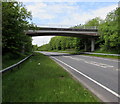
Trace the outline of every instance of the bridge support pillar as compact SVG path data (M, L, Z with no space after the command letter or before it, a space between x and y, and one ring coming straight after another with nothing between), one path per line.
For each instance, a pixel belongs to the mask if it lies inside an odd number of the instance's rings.
M93 38L91 38L91 51L92 53L95 49L95 39Z

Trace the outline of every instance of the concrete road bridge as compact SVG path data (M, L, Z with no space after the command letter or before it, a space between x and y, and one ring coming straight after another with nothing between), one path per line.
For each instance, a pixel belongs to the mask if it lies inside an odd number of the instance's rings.
M82 29L68 28L50 28L46 27L48 28L44 27L39 27L39 29L37 30L29 30L25 33L28 35L33 37L36 36L65 36L76 37L85 38L89 38L91 41L91 51L94 51L95 47L95 38L97 38L99 36L98 31L98 29L94 28L87 29L89 28L85 29L86 28ZM85 41L85 52L87 49L87 44Z

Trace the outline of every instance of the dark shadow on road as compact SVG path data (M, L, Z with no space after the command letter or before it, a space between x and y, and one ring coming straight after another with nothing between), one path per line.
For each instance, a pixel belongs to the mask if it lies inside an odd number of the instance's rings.
M70 54L63 53L59 54L47 55L48 56L73 56L78 55L82 55L82 53L76 54Z

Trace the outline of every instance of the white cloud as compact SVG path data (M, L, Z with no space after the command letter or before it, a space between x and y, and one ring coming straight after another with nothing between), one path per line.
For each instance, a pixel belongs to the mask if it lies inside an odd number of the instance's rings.
M16 1L25 2L31 2L29 1L34 2L119 2L119 0L99 0L101 1L95 0L18 0ZM15 0L13 0L13 1L14 1Z
M41 2L37 2L39 3L35 3L34 5L28 5L27 7L28 11L31 11L33 16L34 17L42 19L53 19L55 16L48 12L47 8L48 8L46 4Z
M66 10L66 13L70 13L75 11L77 9L77 5L76 7L68 5L70 6L68 6L66 2L66 4L64 3L59 3L51 5L50 4L48 5L44 2L37 2L39 3L34 3L32 6L32 4L27 6L28 11L31 11L34 18L38 18L44 20L42 19L46 20L44 19L50 19L48 20L56 18L60 15L57 14L64 13Z
M92 12L94 16L97 16L103 18L101 19L105 19L106 15L110 12L114 10L119 6L117 5L113 5L111 6L105 7L94 11Z
M95 18L96 17L100 17L101 19L105 19L106 15L110 12L117 8L117 5L111 5L113 6L109 6L102 8L92 11L90 11L85 13L81 13L75 12L76 13L71 13L71 16L67 18L67 17L61 22L60 23L60 24L64 24L73 25L73 26L79 24L83 24L89 20Z
M115 5L109 6L95 10L91 11L90 9L89 13L87 10L87 12L79 10L81 11L79 12L75 12L79 9L81 9L77 6L74 6L63 3L59 3L52 5L48 5L44 2L39 2L37 3L33 4L35 5L29 5L27 6L28 10L32 11L33 18L35 18L35 17L40 19L41 20L46 20L46 19L51 21L52 20L53 20L51 24L64 25L71 25L82 24L91 19L97 17L101 17L99 18L105 19L105 18L107 14L108 13L113 10L117 7L119 6L117 5ZM60 15L60 13L66 15L66 17L64 17L62 21L59 21ZM54 23L54 20L57 19L58 17L58 19L57 23ZM61 17L62 19L62 14ZM49 22L48 24L50 24Z

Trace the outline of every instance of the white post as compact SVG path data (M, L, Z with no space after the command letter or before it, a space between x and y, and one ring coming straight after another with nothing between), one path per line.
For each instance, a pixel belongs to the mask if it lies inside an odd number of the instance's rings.
M95 49L95 39L93 37L91 40L91 51L93 52Z

